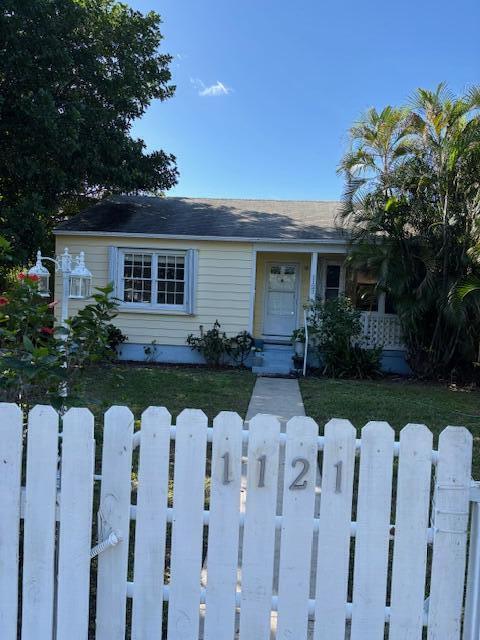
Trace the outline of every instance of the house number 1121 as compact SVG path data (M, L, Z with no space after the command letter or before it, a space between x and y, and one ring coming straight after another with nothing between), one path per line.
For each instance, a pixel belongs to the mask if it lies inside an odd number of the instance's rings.
M310 463L306 458L296 457L291 462L292 469L298 465L302 465L298 474L289 486L289 490L301 490L307 488L307 480L305 478L310 468ZM265 478L267 459L265 454L256 459L259 466L259 471L257 488L265 488ZM223 463L223 484L226 485L232 482L230 471L230 456L228 452L222 455ZM342 461L338 461L334 466L336 470L335 493L341 493L342 477Z

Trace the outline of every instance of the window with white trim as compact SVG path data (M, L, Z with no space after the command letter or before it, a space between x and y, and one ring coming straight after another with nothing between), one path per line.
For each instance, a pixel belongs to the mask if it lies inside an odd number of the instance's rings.
M327 264L326 268L325 283L325 299L327 300L334 299L339 297L340 289L341 270L341 266L337 264Z
M121 301L121 306L131 308L187 312L193 314L196 262L196 251L192 250L182 251L135 249L118 249L117 294Z

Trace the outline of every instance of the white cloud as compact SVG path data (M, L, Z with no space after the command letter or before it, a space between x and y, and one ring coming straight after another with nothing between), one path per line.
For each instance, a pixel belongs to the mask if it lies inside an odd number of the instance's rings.
M201 79L190 78L192 84L198 92L198 95L204 97L212 97L226 95L230 94L232 91L232 89L228 87L222 82L218 81L214 84L210 86L206 86Z

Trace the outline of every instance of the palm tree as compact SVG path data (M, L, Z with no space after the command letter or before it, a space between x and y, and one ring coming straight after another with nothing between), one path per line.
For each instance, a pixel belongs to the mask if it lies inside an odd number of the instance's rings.
M415 94L408 109L388 107L379 113L371 109L351 130L351 148L338 167L346 179L344 216L349 216L353 223L353 261L357 265L374 267L379 275L379 286L390 292L396 300L412 362L426 364L430 371L446 371L460 358L460 353L469 352L479 330L480 309L470 303L462 308L451 304L452 294L465 279L480 276L480 265L473 260L473 248L479 241L480 197L480 88L474 88L458 99L442 84L434 91L419 89Z
M411 130L409 109L388 106L379 112L374 108L370 108L350 129L350 149L342 159L337 171L345 176L347 184L344 201L345 205L345 215L352 214L355 206L358 208L362 201L363 187L370 191L372 184L384 186L385 192L389 192L389 177L395 168L411 151L410 136Z

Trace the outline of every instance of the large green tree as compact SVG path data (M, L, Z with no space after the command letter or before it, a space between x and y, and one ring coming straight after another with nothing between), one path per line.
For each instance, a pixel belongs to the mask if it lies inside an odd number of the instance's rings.
M153 12L143 14L113 0L3 0L0 6L0 231L11 243L17 264L27 260L38 246L48 246L51 230L58 220L75 212L88 201L110 193L159 192L174 185L177 178L175 157L160 150L146 153L144 140L131 138L131 127L134 120L142 115L153 99L165 100L174 93L169 68L171 56L158 52L162 38L159 15Z
M480 266L475 247L479 246L480 228L480 91L474 88L462 96L455 96L443 84L433 91L418 89L407 108L398 109L388 108L378 114L369 111L351 130L351 148L339 167L346 179L344 216L353 221L353 262L357 267L373 269L378 275L378 286L394 298L401 321L411 366L418 373L429 375L450 375L455 370L464 373L477 358L480 335L480 301L478 297L465 295L467 285L472 286L480 274ZM384 150L384 155L379 163L378 149Z

